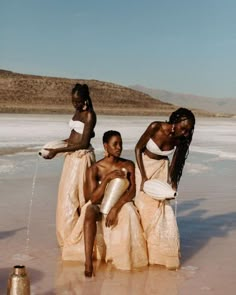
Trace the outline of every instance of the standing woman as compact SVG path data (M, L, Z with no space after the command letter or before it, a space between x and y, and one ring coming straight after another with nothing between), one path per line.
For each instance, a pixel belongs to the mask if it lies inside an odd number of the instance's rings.
M49 152L45 159L51 159L59 153L65 153L65 159L59 187L56 217L56 229L58 242L61 248L63 247L65 239L70 235L75 224L79 217L80 210L85 203L84 190L85 177L87 168L91 166L91 164L95 162L95 156L94 151L90 143L91 139L95 136L94 130L96 123L96 115L94 111L87 84L76 84L72 91L72 103L75 109L74 115L70 121L69 126L71 130L69 138L64 141L65 142L64 147L52 149L47 149Z
M135 147L135 152L137 165L136 174L136 179L137 191L135 199L135 203L139 211L147 242L148 248L149 264L158 264L166 266L169 269L177 269L179 266L180 251L179 234L176 219L168 200L159 201L146 194L143 190L145 181L152 179L157 179L170 184L175 191L177 189L188 153L194 130L195 122L194 114L189 110L185 108L180 108L171 114L168 122L162 122L156 121L151 123L141 137ZM172 159L170 164L168 156L172 155Z

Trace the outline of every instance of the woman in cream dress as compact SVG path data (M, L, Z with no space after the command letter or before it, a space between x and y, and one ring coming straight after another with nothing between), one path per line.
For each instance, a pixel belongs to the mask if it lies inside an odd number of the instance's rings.
M58 193L58 197L56 217L56 230L58 242L60 247L63 248L65 240L69 237L79 217L81 209L85 203L84 190L84 185L87 168L96 161L94 151L90 143L92 137L94 137L94 130L96 123L96 115L93 108L87 85L76 84L72 91L72 103L75 109L74 115L68 124L71 129L69 138L64 141L61 147L51 149L46 149L49 153L43 157L50 160L59 153L63 153L65 157L63 169L61 176Z
M143 191L145 181L152 179L157 179L166 183L170 183L173 189L177 190L178 184L181 177L186 158L188 154L189 146L191 142L195 124L195 118L193 114L189 109L181 108L171 114L168 122L161 122L155 121L150 124L139 140L135 148L136 160L137 164L136 171L136 183L137 187L136 191L135 204L139 211L147 242L148 250L149 264L158 264L166 266L169 269L178 269L180 262L180 249L179 234L176 219L173 211L168 200L159 201L153 198ZM172 155L172 160L170 164L168 156Z
M125 270L129 270L146 266L148 264L146 244L138 213L132 201L135 195L136 186L135 185L135 166L133 162L120 157L122 150L122 141L120 133L116 131L111 130L104 133L103 140L105 151L105 157L92 165L87 171L86 184L86 194L88 202L82 207L81 215L69 239L66 240L63 250L63 260L75 260L85 262L85 276L91 277L93 273L93 258L99 259L103 259L107 262L111 262L117 269ZM109 190L111 180L126 179L127 186L112 207L103 215L100 210L100 205L107 195L112 198L114 195L114 190ZM121 184L116 190L120 190L123 185ZM127 170L127 177L123 170ZM122 184L122 181L117 182ZM107 194L107 191L112 193Z

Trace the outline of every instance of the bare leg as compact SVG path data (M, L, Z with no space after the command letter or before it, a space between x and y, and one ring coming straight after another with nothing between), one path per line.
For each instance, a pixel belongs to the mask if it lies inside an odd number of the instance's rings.
M93 265L92 258L94 243L95 238L97 229L96 222L98 219L99 210L98 206L94 205L89 205L86 210L84 224L84 233L85 253L85 269L84 273L86 277L91 277L93 273Z

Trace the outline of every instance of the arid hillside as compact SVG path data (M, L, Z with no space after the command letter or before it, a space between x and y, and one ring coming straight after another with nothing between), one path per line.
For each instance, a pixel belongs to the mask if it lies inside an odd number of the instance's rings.
M11 72L11 71L0 70L0 112L21 113L69 113L73 112L73 108L71 104L71 90L76 83L86 83L89 87L91 96L95 109L98 114L115 115L167 115L177 108L177 107L169 103L165 103L142 92L111 83L94 80L72 79L21 74ZM196 111L200 115L214 115L207 112L201 111Z

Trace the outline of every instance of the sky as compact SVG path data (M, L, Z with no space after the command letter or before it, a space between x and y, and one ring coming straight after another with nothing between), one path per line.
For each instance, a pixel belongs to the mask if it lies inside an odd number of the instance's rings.
M20 73L83 79L93 79L114 83L125 86L134 85L141 85L149 88L221 98L230 97L236 98L236 0L230 0L85 0L0 0L0 69L9 70Z

